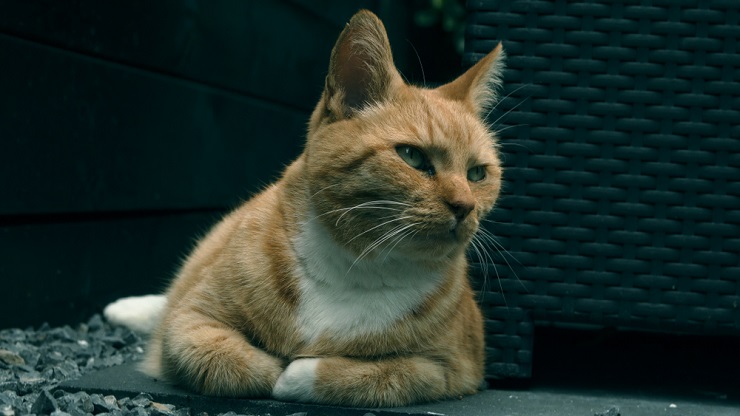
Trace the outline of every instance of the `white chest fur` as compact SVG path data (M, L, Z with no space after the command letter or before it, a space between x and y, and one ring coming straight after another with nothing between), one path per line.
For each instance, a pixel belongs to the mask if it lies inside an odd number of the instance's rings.
M294 246L301 263L300 298L298 312L298 324L305 340L311 342L323 335L335 338L348 339L359 337L363 334L380 332L420 305L441 283L441 274L423 269L401 256L383 254L376 259L365 259L355 262L356 256L334 241L324 226L316 220L304 224L301 232L294 242Z

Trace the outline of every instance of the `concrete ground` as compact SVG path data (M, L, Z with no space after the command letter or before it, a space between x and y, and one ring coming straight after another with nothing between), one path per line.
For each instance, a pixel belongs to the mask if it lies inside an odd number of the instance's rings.
M215 398L197 395L141 374L130 364L109 368L62 384L61 389L106 394L118 397L133 397L143 392L150 394L156 402L191 408L191 414L206 412L210 415L232 411L239 414L258 415L297 415L313 416L330 415L369 416L368 414L392 416L402 415L573 416L740 416L740 337L711 338L705 337L670 336L639 333L547 330L539 328L535 340L535 358L533 378L527 382L491 384L491 389L463 399L392 409L354 409L278 402L270 400L242 400Z
M644 393L627 393L618 391L557 389L552 387L533 387L526 389L491 389L463 399L393 409L353 409L279 402L271 400L243 400L216 398L197 395L160 381L155 380L138 372L133 364L126 364L89 374L78 380L66 382L60 387L68 391L82 391L122 397L133 397L142 392L150 394L156 402L191 408L191 414L206 412L210 415L232 411L239 414L260 415L296 415L314 416L331 415L366 416L370 413L380 416L415 415L484 416L573 416L577 415L600 416L686 416L690 415L713 416L739 416L740 412L737 402L725 402L721 399L709 400L679 399Z

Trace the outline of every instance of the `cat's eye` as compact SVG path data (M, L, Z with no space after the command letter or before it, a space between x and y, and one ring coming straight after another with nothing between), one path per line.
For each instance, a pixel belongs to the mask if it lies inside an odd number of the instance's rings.
M486 176L486 170L484 166L476 166L474 167L469 169L467 173L467 179L472 182L477 182L483 180Z
M397 154L410 166L418 170L423 171L431 176L434 174L434 168L424 153L419 149L412 146L404 145L396 147Z

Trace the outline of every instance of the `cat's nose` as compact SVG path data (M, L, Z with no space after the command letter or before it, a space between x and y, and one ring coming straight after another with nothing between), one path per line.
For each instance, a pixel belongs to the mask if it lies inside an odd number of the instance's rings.
M451 202L446 202L448 207L455 217L458 222L459 222L465 219L475 207L475 203L466 201L455 201Z

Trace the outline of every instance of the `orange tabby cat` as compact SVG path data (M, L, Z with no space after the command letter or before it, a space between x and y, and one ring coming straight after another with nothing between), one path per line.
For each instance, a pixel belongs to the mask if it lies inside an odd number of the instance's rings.
M493 206L500 189L501 171L494 138L480 117L494 98L504 55L500 46L455 81L433 90L406 85L393 64L385 28L374 14L362 10L346 25L332 52L325 90L311 118L304 153L286 169L282 178L225 218L198 244L167 293L167 306L150 343L144 371L210 395L242 397L272 397L282 400L358 406L396 406L475 393L482 381L484 356L482 319L467 278L466 250L482 219Z

